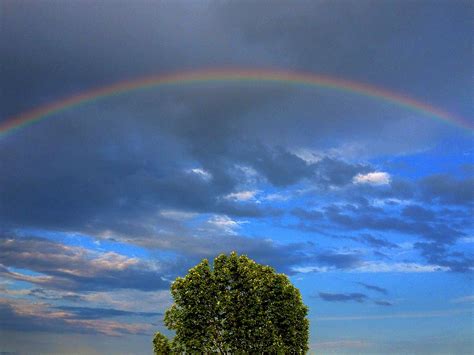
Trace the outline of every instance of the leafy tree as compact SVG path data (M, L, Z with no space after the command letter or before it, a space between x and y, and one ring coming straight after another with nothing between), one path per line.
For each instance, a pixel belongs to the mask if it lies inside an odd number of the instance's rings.
M159 355L166 355L171 353L171 346L169 340L162 334L158 332L156 332L153 341L153 346L154 354Z
M177 278L171 286L171 292L175 302L165 313L165 323L168 328L174 330L176 334L171 346L173 352L186 353L254 354L259 353L304 354L308 349L308 333L309 323L306 317L308 310L302 301L300 293L290 282L286 275L276 273L273 268L258 264L245 256L239 256L234 252L229 256L222 254L215 258L212 269L207 258L190 270L184 278Z

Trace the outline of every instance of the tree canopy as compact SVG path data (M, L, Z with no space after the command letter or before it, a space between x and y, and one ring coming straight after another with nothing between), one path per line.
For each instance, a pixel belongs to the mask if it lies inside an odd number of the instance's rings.
M206 353L211 352L223 354L238 353L271 353L304 354L308 349L309 322L307 316L308 309L303 303L299 290L292 285L286 275L277 273L273 268L259 264L247 257L232 253L228 256L223 254L215 258L212 269L207 259L202 260L199 264L192 268L184 278L177 278L170 288L175 303L165 312L165 325L176 332L174 338L170 343L161 333L156 333L154 341L156 355L175 352L196 353Z

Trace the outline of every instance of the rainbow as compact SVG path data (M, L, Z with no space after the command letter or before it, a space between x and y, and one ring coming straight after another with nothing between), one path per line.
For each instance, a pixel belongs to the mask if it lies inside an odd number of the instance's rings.
M322 88L346 92L364 96L400 106L420 113L425 116L440 120L474 132L474 123L470 121L404 95L363 83L309 73L277 70L245 69L211 69L160 75L119 82L77 94L8 118L0 123L0 137L14 132L69 109L104 98L124 94L129 92L159 87L216 82L257 82L287 84Z

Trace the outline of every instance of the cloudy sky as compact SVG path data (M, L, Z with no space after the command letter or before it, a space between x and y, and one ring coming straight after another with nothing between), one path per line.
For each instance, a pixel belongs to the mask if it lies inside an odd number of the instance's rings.
M0 1L0 118L4 124L21 113L97 88L141 78L204 70L276 70L314 74L376 87L400 94L469 122L462 127L428 112L344 90L282 82L246 81L204 81L125 92L74 106L16 130L4 131L0 138L0 352L18 354L130 354L150 354L153 331L164 331L162 316L172 301L168 292L170 281L202 259L235 250L289 275L310 308L311 350L318 354L466 354L472 351L474 241L472 211L474 196L473 124L472 117L473 72L472 1L377 1L203 1Z

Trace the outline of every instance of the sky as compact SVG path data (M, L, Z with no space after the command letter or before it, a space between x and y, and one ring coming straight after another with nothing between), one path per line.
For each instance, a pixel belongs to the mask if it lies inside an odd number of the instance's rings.
M290 72L305 76L317 75L394 92L429 107L428 111L346 89L259 80L204 80L123 92L67 107L33 123L0 132L0 354L150 354L152 333L159 331L172 335L163 325L163 313L173 303L169 291L170 282L203 259L235 250L288 275L309 308L311 354L470 354L474 346L473 298L474 242L472 211L474 203L472 1L383 1L351 0L319 1L22 1L0 0L0 122L5 128L19 115L101 87L146 78L216 70L231 72ZM447 112L444 120L435 110ZM453 116L466 124L456 125Z

